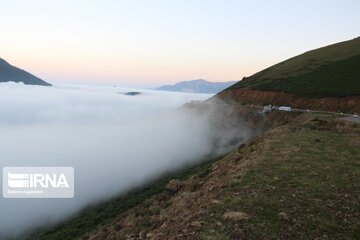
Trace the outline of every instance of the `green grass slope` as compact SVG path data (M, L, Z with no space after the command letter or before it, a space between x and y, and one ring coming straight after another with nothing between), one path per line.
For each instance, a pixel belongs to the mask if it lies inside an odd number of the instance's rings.
M272 91L280 91L304 96L315 97L342 97L347 96L360 95L360 37L352 40L338 43L307 52L272 66L251 76L240 81L227 89L250 88L255 90Z

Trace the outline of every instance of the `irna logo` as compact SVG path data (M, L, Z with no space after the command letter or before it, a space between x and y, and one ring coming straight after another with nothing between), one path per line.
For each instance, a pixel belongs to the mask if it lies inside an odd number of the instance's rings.
M72 198L74 195L74 169L71 167L5 167L3 170L3 196L6 198Z
M45 174L41 173L27 174L18 174L8 172L8 186L12 188L36 188L40 187L45 188L51 187L56 188L64 187L68 188L69 186L68 182L64 174L49 174L45 173Z

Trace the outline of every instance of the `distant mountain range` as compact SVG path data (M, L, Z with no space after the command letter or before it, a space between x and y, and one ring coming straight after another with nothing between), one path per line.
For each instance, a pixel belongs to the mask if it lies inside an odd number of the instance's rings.
M165 85L158 88L155 90L168 91L182 92L201 93L217 93L227 88L237 82L236 81L220 82L212 82L201 79L196 80L184 81L175 84L173 85Z
M11 65L7 62L4 59L0 58L0 82L11 82L9 81L18 82L23 82L24 84L31 85L35 85L50 86L52 85L31 74L21 69Z

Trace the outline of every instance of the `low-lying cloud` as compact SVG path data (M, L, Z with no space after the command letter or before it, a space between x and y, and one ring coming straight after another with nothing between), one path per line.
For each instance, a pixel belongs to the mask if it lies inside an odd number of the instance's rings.
M34 227L56 222L72 214L91 203L117 195L167 171L175 170L186 164L192 164L213 152L215 146L222 148L236 135L239 141L246 139L248 133L245 127L235 132L232 123L227 124L228 117L221 118L217 109L209 106L200 111L192 108L177 108L192 100L204 100L212 95L196 94L170 93L143 90L141 95L125 97L122 93L130 90L112 87L66 86L42 87L10 83L0 84L0 166L67 166L75 168L75 197L71 199L8 199L0 198L0 238L22 233Z

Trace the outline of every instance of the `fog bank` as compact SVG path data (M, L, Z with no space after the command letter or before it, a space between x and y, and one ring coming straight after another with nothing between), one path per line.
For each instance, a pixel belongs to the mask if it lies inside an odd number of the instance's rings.
M95 201L109 198L141 184L166 171L176 170L185 164L192 164L196 161L203 158L216 150L221 152L236 135L236 141L242 141L250 135L245 125L241 128L233 129L234 123L222 113L222 106L213 107L209 104L202 111L192 108L177 108L192 100L204 100L212 95L158 92L147 90L139 90L142 94L135 96L127 96L122 93L133 90L114 87L84 86L59 86L49 87L27 86L21 84L8 83L0 85L0 167L11 166L66 166L75 168L75 197L71 199L8 199L0 198L0 238L23 232L31 228L58 221Z

